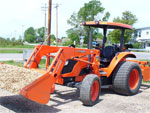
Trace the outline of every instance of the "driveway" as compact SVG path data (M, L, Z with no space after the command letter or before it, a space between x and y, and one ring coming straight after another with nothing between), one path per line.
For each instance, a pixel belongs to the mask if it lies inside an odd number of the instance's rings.
M89 113L150 113L150 88L150 84L145 84L147 85L142 85L140 91L137 95L133 96L125 96L114 93L112 89L111 88L103 89L102 90L100 97L99 103L98 103L94 106L90 107L86 106L83 106L79 98L79 92L78 90L74 88L70 88L62 86L56 85L56 89L55 94L51 95L51 98L48 104L44 105L39 104L26 99L20 95L14 95L4 90L0 89L0 112L7 113L7 112L12 113L16 112L41 113Z

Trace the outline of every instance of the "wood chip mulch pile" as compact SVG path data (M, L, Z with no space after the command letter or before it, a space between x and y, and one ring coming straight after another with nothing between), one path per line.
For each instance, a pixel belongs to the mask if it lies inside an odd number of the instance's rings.
M40 73L33 70L26 69L22 67L20 67L4 64L0 64L0 88L4 89L11 92L15 94L19 94L22 88L23 88L27 85L31 83L35 80L41 76L41 74Z

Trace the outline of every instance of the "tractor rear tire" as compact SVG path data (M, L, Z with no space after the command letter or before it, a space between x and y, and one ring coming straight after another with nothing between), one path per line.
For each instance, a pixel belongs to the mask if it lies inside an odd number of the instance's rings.
M120 94L126 95L129 96L137 94L139 90L142 80L142 74L140 66L136 63L134 62L124 61L120 63L116 68L113 73L112 83L113 85L114 91Z
M99 77L97 75L93 74L90 74L86 76L82 82L80 90L80 98L83 104L83 105L90 106L94 105L98 102L99 98L99 96L101 88L100 86L101 86Z

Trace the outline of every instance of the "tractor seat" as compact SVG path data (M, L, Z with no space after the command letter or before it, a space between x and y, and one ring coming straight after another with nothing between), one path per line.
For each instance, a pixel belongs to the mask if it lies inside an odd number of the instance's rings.
M107 65L103 67L105 67L108 66L111 61L115 55L115 50L114 46L106 46L102 52L100 59L101 64L104 65L102 64L106 65L105 64Z
M103 57L108 59L112 59L114 57L115 53L115 48L112 46L106 46L104 49L103 53Z

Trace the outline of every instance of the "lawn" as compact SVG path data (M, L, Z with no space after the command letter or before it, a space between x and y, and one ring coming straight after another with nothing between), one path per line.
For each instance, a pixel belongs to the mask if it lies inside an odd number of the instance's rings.
M4 54L5 53L23 53L23 50L26 49L33 49L35 47L31 45L22 45L20 46L7 46L7 48L5 47L0 47L0 53Z
M24 63L22 62L18 62L11 60L9 61L0 61L0 63L2 63L12 65L22 67L24 66Z
M6 49L1 49L0 47L0 53L4 54L7 53L23 53L23 49L14 49L10 48Z
M11 60L9 61L0 61L0 65L2 63L16 66L23 67L24 65L24 63L23 62L19 62ZM46 63L46 59L42 59L38 66L40 68L45 68Z
M150 81L144 82L143 80L142 83L150 83Z
M9 45L5 47L0 46L0 48L34 48L34 46L32 45L21 45L11 46Z

